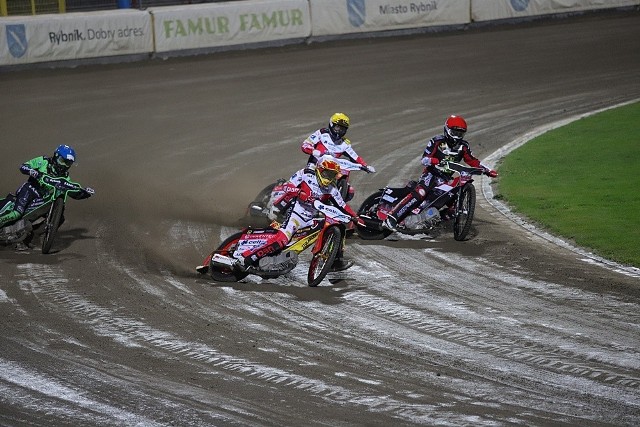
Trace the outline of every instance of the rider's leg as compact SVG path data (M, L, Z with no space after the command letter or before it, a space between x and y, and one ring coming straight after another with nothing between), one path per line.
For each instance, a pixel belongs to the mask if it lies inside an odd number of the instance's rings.
M27 181L17 190L15 203L12 211L10 211L0 216L0 228L12 222L16 221L24 215L26 208L33 199L40 196L39 195L36 190Z
M274 255L281 251L288 241L289 240L286 235L282 230L268 230L265 234L267 241L263 246L249 250L242 253L241 267L245 268L245 269L252 265L257 265L259 260L264 257L270 255Z
M394 207L389 213L383 224L384 227L390 230L395 230L398 222L402 220L417 206L424 200L429 192L435 186L436 181L432 174L428 174L427 176L423 177L413 190L399 202Z
M331 271L341 271L347 269L353 265L353 261L349 259L344 259L344 248L346 241L346 236L343 235L339 249L335 259L331 267Z
M347 194L345 199L344 200L345 202L349 202L350 201L354 198L355 192L354 188L350 185L352 184L347 184L348 186Z
M300 226L305 226L311 219L308 212L297 201L288 213L282 227L277 230L271 230L272 232L267 235L267 242L263 246L243 252L240 268L245 269L252 265L257 265L259 260L268 255L273 255L279 252L290 241L291 237Z
M12 210L2 215L0 215L0 227L4 227L5 225L15 221L21 217L21 214L15 210Z

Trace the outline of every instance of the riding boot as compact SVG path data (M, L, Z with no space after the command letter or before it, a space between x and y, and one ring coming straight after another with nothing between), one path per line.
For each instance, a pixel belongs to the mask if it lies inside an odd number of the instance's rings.
M18 211L12 210L0 216L0 228L5 226L6 224L10 223L19 219L21 215Z
M331 271L336 272L345 270L349 268L353 265L353 261L350 259L344 259L344 248L345 238L343 237L341 244L335 259L331 266Z

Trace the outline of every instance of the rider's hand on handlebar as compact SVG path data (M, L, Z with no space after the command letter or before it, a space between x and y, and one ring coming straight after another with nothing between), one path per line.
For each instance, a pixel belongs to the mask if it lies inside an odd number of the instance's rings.
M492 169L491 170L487 169L485 172L486 175L492 178L494 178L498 176L498 172Z
M34 169L30 169L29 171L29 175L35 179L38 179L41 175L42 174L38 171Z
M325 154L326 154L327 151L325 147L320 145L312 151L312 156L318 158L319 158Z
M358 216L352 216L352 221L358 225L363 226L365 226L365 222Z
M368 173L375 173L376 171L374 167L370 165L366 165L368 166L363 166L363 170Z

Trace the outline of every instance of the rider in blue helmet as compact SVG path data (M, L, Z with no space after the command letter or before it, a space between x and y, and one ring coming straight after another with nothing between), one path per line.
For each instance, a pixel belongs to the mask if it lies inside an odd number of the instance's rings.
M69 175L69 169L76 160L75 150L71 147L67 145L59 145L54 152L53 157L40 156L23 163L20 168L21 173L29 176L28 180L16 191L16 199L14 209L0 216L0 227L20 219L24 214L25 210L34 199L45 196L50 190L41 183L39 179L45 174L55 178L62 177L67 178ZM93 189L87 188L86 190L82 189L77 191L69 192L69 196L75 199L82 199L90 197L93 193Z

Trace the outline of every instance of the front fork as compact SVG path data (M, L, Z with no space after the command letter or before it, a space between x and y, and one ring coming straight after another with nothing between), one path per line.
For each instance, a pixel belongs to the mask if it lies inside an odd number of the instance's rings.
M312 254L316 254L321 251L324 243L324 239L325 231L330 227L325 227L320 233L312 249ZM336 259L342 258L344 248L346 241L346 233L342 227L337 227L340 231L341 235L340 247Z

